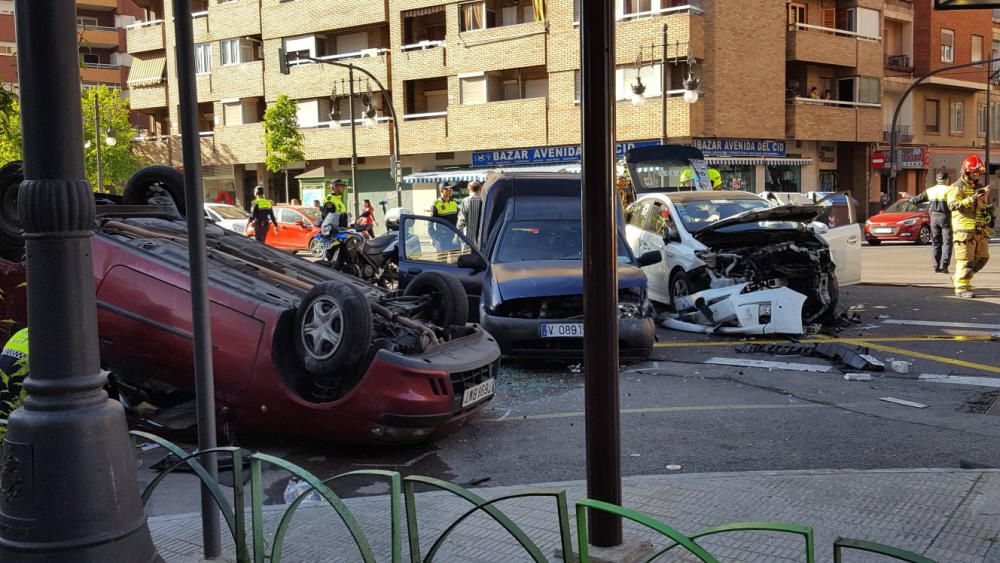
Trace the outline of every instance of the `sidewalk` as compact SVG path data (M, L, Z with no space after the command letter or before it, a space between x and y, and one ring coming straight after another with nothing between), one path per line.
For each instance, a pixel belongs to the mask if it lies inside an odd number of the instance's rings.
M688 533L714 525L753 520L785 521L815 528L817 562L832 562L832 543L837 536L865 539L913 551L944 563L1000 562L1000 470L913 469L869 471L833 470L659 475L624 478L623 504ZM296 563L360 561L354 544L330 507L313 505L300 508L286 537L283 560ZM477 515L460 525L434 560L469 563L503 563L529 560L513 539L490 520ZM708 538L700 542L722 561L803 562L802 541L788 536L742 533ZM186 514L150 518L150 527L161 554L167 562L199 561L201 534L199 515ZM510 500L497 505L534 540L553 561L560 541L554 501L546 498ZM449 494L433 492L418 495L417 507L423 556L439 533L470 506ZM364 530L379 561L390 561L388 496L372 496L345 500ZM486 499L526 488L551 487L566 489L575 544L574 501L587 495L584 481L474 489ZM283 507L267 507L265 513L268 545ZM657 546L665 545L657 538L626 523L626 540L650 539ZM851 551L845 558L846 563L886 560ZM677 553L658 561L690 561ZM404 523L403 554L407 552ZM231 554L231 539L225 549Z

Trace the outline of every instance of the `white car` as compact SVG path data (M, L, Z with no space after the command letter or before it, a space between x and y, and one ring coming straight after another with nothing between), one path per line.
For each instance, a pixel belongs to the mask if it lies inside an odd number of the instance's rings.
M659 250L663 255L662 262L643 268L647 274L650 300L674 307L675 315L666 325L683 330L739 334L803 333L803 324L816 323L835 310L839 295L839 287L860 282L862 233L848 198L841 196L846 205L832 205L830 201L804 205L777 205L751 193L727 191L686 191L647 194L626 209L626 239L636 255Z
M236 206L220 203L204 203L205 217L208 221L228 230L243 234L249 217L249 213L241 208Z

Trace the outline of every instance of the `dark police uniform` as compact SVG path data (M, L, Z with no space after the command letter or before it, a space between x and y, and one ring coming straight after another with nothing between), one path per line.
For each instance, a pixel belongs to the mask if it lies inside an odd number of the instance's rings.
M278 225L273 210L273 206L270 200L263 198L258 198L253 200L250 212L254 227L254 237L258 242L265 243L270 225Z

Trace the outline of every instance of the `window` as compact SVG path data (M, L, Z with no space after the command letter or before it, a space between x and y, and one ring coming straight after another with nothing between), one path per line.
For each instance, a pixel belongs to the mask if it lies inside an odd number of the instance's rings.
M950 134L961 134L964 130L964 103L960 101L952 101L950 104L949 118L950 124Z
M0 55L4 55L11 56L16 55L17 50L15 42L5 42L0 42Z
M195 44L195 65L197 74L206 74L211 72L211 47L209 43Z
M485 74L481 73L473 76L460 76L460 104L465 105L483 104L487 102L487 82Z
M581 0L574 0L573 5L573 19L574 23L579 23L580 21L581 4Z
M847 10L848 17L847 22L848 31L854 32L863 37L875 39L880 38L881 28L882 28L880 11L865 8L852 8Z
M14 14L14 4L12 0L2 0L0 3L0 14Z
M645 89L643 93L643 97L657 97L661 95L661 65L658 63L649 65L645 65L638 71L638 75ZM637 70L632 65L616 69L616 100L629 100L633 93L632 88L636 83Z
M971 63L981 63L984 60L983 53L983 36L972 35L971 42ZM983 66L978 64L974 66Z
M336 55L361 52L369 47L368 32L360 32L341 35L337 36L335 40L336 44Z
M786 6L787 10L787 21L789 30L793 30L797 29L797 24L808 24L807 15L807 5L793 2L789 2Z
M94 17L82 16L78 16L76 20L79 27L92 28L98 26L98 19Z
M941 62L950 63L954 63L954 39L955 41L954 31L949 29L941 29Z
M926 99L925 102L924 112L925 130L928 133L939 133L939 100Z
M879 79L867 77L851 77L838 80L838 94L837 99L841 101L858 103L863 104L880 104L881 85Z
M579 69L574 72L574 101L579 104L581 100L581 91L582 87L581 80L581 73Z
M460 5L460 31L464 32L471 31L486 29L486 2L473 2Z
M652 0L622 0L622 11L623 15L630 15L640 13L648 12L652 11Z
M986 136L987 116L987 108L986 104L979 104L978 108L977 117L977 136Z
M240 43L238 39L228 39L220 41L221 51L221 63L223 66L237 64L241 63L240 56Z
M991 145L1000 141L1000 103L990 103L990 116L991 128L990 132L991 140Z

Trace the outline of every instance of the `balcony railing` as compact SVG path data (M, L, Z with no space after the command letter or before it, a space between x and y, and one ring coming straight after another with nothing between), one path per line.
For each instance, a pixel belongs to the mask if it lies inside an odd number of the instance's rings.
M400 46L401 51L425 50L427 49L446 46L446 41L442 40L423 40L416 43L404 45Z
M403 119L407 121L412 120L432 119L435 118L446 117L449 113L446 111L442 111L440 112L412 113L403 115Z
M885 69L905 72L913 72L913 67L909 55L891 55L886 56Z
M136 29L149 26L160 25L164 23L164 19L154 19L156 20L141 21L125 26L125 29Z
M111 26L106 26L86 24L78 23L77 26L79 29L86 30L102 31L111 32L116 32L118 28Z
M902 125L897 127L897 138L899 143L907 143L912 142L913 138L909 125ZM887 143L891 142L891 135L889 129L883 129L883 142Z
M802 31L811 30L823 33L846 37L852 37L859 40L874 41L881 41L881 36L870 36L859 33L841 29L814 25L797 22L799 23L789 24L789 31Z
M877 108L881 107L881 103L872 103L834 100L830 99L822 99L797 96L785 99L788 104L803 105L829 106L844 107L858 107Z
M702 0L689 0L687 5L667 7L649 11L620 14L617 19L619 21L627 21L644 18L670 15L683 12L692 12L698 14L703 14Z
M390 51L386 48L370 48L354 52L331 55L321 56L315 58L321 61L335 61L368 57L376 58ZM314 61L303 59L297 59L288 62L289 66L297 66L314 63Z
M121 65L115 64L99 63L95 63L85 62L84 65L86 68L101 69L112 70L119 69Z

